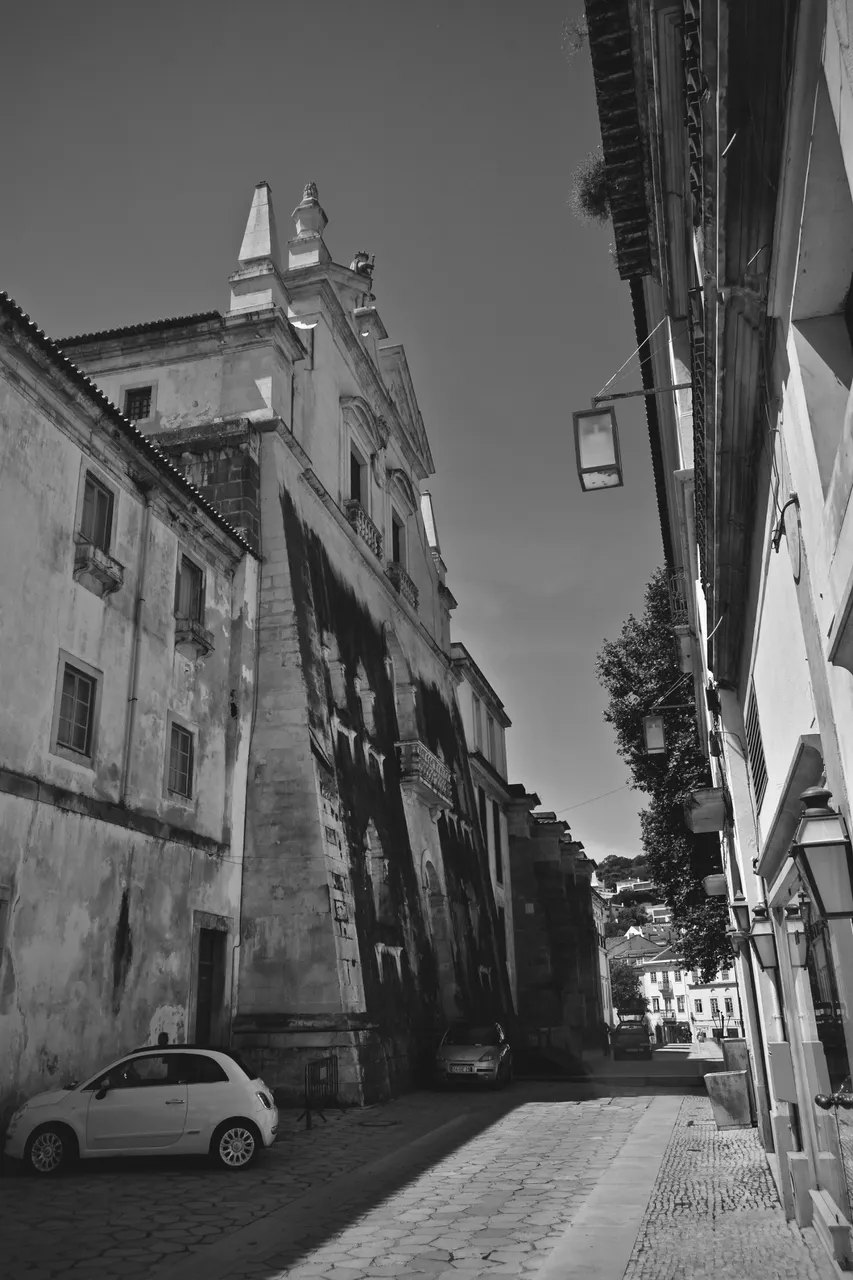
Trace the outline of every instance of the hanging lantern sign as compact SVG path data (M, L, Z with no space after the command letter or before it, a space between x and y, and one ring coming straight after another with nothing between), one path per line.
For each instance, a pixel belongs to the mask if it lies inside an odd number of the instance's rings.
M614 408L609 407L573 412L573 421L578 473L582 490L587 491L624 485Z
M665 754L666 750L664 720L663 715L648 715L643 718L643 728L645 751L646 755L659 754Z

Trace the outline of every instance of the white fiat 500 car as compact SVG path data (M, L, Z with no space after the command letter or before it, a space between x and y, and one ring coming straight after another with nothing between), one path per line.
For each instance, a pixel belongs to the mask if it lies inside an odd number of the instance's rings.
M236 1052L181 1045L138 1050L118 1060L83 1083L34 1096L13 1114L6 1131L5 1154L23 1160L30 1171L42 1175L53 1175L76 1159L153 1154L207 1154L219 1165L236 1171L249 1167L260 1148L272 1146L278 1128L278 1112L269 1089Z

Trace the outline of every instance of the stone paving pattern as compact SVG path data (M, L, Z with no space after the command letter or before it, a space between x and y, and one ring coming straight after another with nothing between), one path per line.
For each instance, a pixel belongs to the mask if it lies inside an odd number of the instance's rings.
M804 1231L784 1219L773 1178L754 1129L717 1131L706 1096L684 1099L623 1280L746 1280L832 1280L837 1275L812 1229Z
M358 1280L418 1276L439 1280L474 1280L478 1277L534 1277L572 1217L595 1186L651 1100L647 1097L628 1097L576 1102L552 1100L526 1101L519 1097L519 1105L489 1128L391 1194L381 1203L358 1214L356 1200L340 1207L353 1219L346 1225L320 1241L310 1229L293 1235L287 1246L245 1267L227 1271L229 1280Z

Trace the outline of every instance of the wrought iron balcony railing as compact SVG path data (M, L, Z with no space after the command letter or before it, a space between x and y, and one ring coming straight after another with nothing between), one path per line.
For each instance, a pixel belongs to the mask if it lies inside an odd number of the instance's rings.
M686 580L684 568L676 568L668 570L668 578L669 598L672 622L673 626L689 626L689 618Z
M366 543L375 556L381 560L382 555L383 541L382 535L358 500L352 499L345 502L344 508L347 519L355 531Z
M416 612L418 608L419 596L418 589L402 564L397 561L392 561L386 567L386 574L399 594L410 604Z
M452 804L452 779L450 769L418 739L396 743L403 788L409 791L430 806L449 808Z

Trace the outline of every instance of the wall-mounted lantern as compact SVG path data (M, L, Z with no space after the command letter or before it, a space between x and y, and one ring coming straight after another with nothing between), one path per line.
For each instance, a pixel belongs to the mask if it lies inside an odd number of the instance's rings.
M828 804L832 794L823 786L808 788L800 797L805 807L794 841L793 856L808 885L812 897L819 912L827 919L853 917L853 853L843 817Z
M646 755L666 754L666 745L664 719L663 715L651 714L643 717L643 731L645 751Z
M758 906L753 909L753 919L751 931L749 937L758 963L763 971L775 970L778 965L778 960L773 926L766 906Z
M582 489L586 491L623 486L623 480L615 411L610 407L573 412L573 423L578 473Z
M737 892L729 903L730 908L736 924L736 929L744 934L748 934L750 929L750 910L748 902L742 892Z

